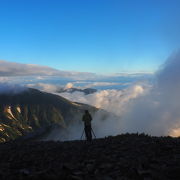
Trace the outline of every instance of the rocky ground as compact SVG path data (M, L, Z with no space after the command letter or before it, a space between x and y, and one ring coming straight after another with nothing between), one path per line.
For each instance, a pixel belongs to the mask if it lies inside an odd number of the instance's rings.
M7 179L7 180L16 179L56 179L79 180L83 179L106 180L111 180L115 179L120 180L124 180L147 179L145 180L155 179L164 180L169 179L173 180L180 179L180 138L160 137L150 137L143 134L127 134L114 137L109 137L102 139L97 139L90 143L83 141L56 142L52 141L43 142L31 141L14 141L0 144L0 180Z

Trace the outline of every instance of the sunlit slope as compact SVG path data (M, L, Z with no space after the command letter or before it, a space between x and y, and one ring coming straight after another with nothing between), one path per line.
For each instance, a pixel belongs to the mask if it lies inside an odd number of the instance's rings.
M0 94L0 142L2 142L14 139L20 136L23 136L33 132L43 132L43 133L53 126L59 126L65 128L72 122L80 120L78 117L81 117L84 109L89 109L93 114L97 109L93 107L87 105L75 103L68 100L62 97L53 94L42 92L38 90L32 89L28 89L18 94L5 94L7 93Z

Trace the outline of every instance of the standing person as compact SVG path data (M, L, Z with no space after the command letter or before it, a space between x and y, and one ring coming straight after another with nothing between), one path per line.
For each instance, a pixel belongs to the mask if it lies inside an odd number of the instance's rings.
M85 112L82 118L82 121L84 121L84 128L86 136L87 141L91 141L92 140L91 127L91 123L92 119L91 115L88 110L85 110Z

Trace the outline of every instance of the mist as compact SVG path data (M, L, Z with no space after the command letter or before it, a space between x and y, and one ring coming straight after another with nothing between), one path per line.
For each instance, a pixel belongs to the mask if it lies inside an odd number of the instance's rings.
M0 94L3 94L1 93L6 94L17 94L22 92L28 89L27 88L27 87L16 84L9 83L5 83L1 82L0 85Z
M154 79L153 83L145 80L134 82L129 86L123 90L113 89L100 90L92 94L85 95L83 92L78 92L70 93L66 92L62 93L56 93L57 89L63 86L57 85L41 83L33 84L28 84L27 87L40 89L43 91L54 93L64 97L74 102L79 102L97 107L106 111L106 115L100 110L93 115L92 127L97 137L102 137L124 133L145 133L154 136L180 136L180 98L179 94L180 90L180 52L170 56L154 75ZM77 120L67 128L67 130L59 134L60 130L56 130L51 134L49 135L48 139L65 140L78 139L81 137L83 130L83 123L81 120L82 117L72 117ZM0 83L0 93L20 93L28 88L19 85L4 83ZM66 83L65 88L73 88L73 83Z
M135 131L148 133L149 134L158 136L167 135L176 136L180 136L180 110L179 112L180 104L180 98L179 94L180 90L180 53L176 53L171 56L160 69L156 74L156 82L153 87L146 96L139 97L130 105L128 114L127 112L123 118L123 120L126 131L135 132Z
M101 112L97 112L93 117L92 126L97 137L102 137L106 136L119 134L128 132L129 133L145 133L154 136L180 136L180 94L179 96L180 88L180 53L176 53L171 56L159 69L155 74L155 80L153 85L146 82L142 82L134 84L130 87L123 90L108 90L98 91L97 93L86 95L80 92L68 93L61 93L60 95L73 101L80 102L92 105L105 110L111 114L108 117L104 118ZM74 136L79 129L83 130L83 126L78 126L74 125L68 129L71 135L71 128Z

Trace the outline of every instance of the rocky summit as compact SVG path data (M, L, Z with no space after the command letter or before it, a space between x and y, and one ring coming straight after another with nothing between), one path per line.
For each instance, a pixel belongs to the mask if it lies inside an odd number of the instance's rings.
M89 143L85 141L69 141L65 142L53 141L26 141L18 140L2 143L0 145L0 180L7 179L9 180L14 179L56 179L79 180L87 179L88 180L92 179L99 180L129 180L129 179L133 180L137 179L144 180L157 179L161 180L172 179L170 180L180 179L180 138L164 137L152 137L142 134L125 134L112 137L108 137L100 139L96 139Z

